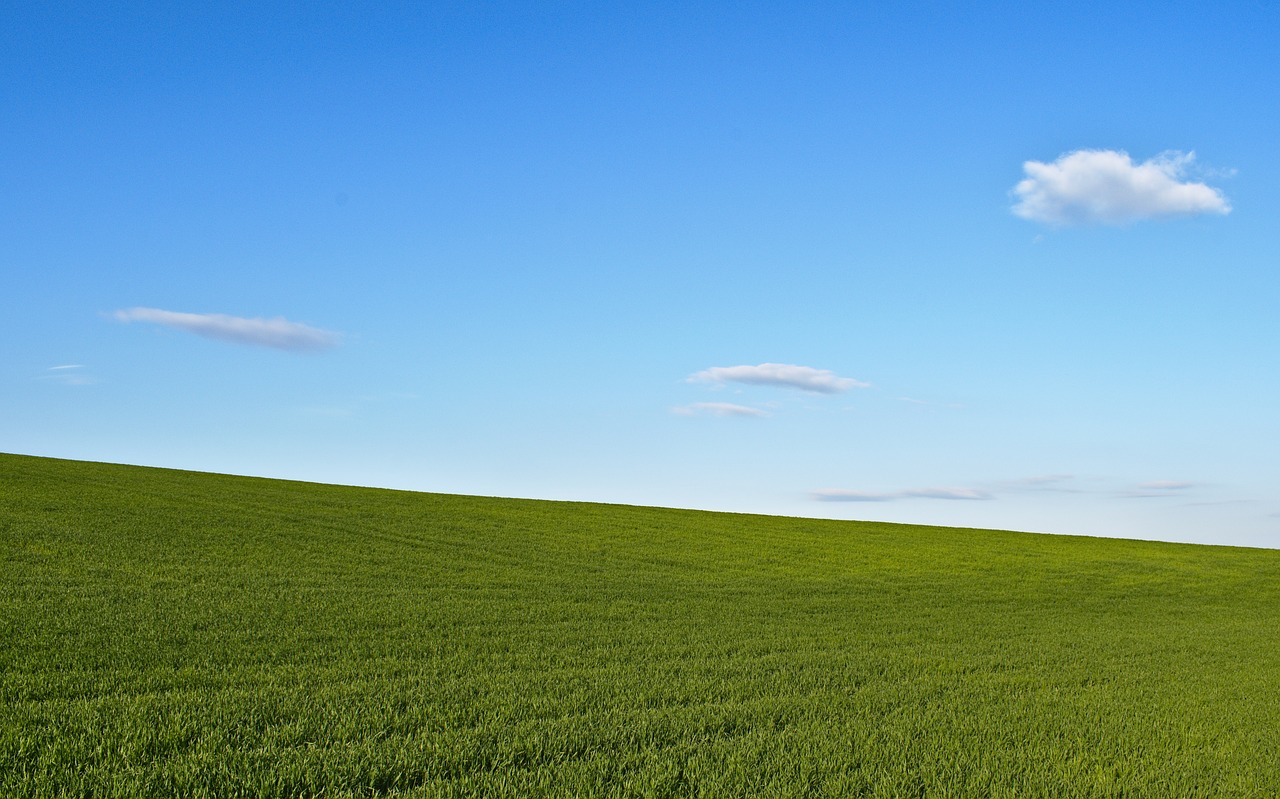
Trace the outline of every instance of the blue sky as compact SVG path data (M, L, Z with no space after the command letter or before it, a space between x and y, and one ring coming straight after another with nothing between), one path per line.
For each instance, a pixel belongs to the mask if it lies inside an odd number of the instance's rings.
M1280 380L1277 376L1280 175L1277 167L1280 10L1259 3L1175 4L645 4L133 5L25 4L0 9L0 267L5 277L0 448L10 452L432 491L582 500L1266 546L1280 546Z

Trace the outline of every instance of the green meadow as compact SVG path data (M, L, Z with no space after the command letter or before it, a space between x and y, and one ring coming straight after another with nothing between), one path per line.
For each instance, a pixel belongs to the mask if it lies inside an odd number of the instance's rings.
M0 457L0 795L17 797L304 796L506 797L1255 797L1280 795L1280 551L389 491L4 455Z

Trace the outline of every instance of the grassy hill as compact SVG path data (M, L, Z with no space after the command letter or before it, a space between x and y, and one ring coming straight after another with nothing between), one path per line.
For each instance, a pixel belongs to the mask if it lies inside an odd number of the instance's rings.
M398 492L0 455L0 796L1009 796L1276 796L1280 785L1280 551Z

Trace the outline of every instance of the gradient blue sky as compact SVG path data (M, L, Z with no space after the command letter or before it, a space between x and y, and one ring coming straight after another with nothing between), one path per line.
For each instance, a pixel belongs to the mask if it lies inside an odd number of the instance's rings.
M6 4L0 12L0 268L5 274L0 449L20 453L457 493L585 500L1280 547L1279 278L1280 9L1260 3L1108 4L443 4Z

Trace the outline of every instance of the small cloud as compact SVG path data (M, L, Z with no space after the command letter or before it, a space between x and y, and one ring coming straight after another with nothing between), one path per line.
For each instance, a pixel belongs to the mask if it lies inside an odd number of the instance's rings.
M1195 487L1195 483L1184 481L1150 481L1137 484L1134 489L1119 492L1115 495L1120 498L1165 498L1177 496L1179 492Z
M1085 490L1074 486L1076 476L1069 474L1047 474L1002 481L992 484L992 488L1004 491L1023 492L1048 492L1081 493Z
M321 351L337 346L340 338L339 334L277 317L270 319L238 317L220 314L196 314L138 307L114 312L114 318L122 322L148 322L186 331L209 338L241 344L260 346L296 352Z
M1173 491L1183 490L1194 487L1194 483L1186 481L1165 481L1151 481L1137 484L1137 488L1148 490Z
M866 388L869 384L851 378L841 377L829 370L789 364L764 363L755 366L745 365L726 367L712 367L689 376L688 382L724 383L729 382L758 385L768 385L800 389L805 391L830 394L839 393L855 388Z
M1031 487L1038 487L1042 486L1062 483L1074 479L1074 475L1068 474L1052 474L1048 475L1042 475L1024 478L1010 482L1013 484Z
M58 383L63 385L76 386L91 385L97 383L97 379L82 372L85 367L79 364L70 364L50 367L46 369L44 373L40 375L38 379Z
M816 501L831 502L882 502L916 498L950 500L989 500L994 498L992 494L986 491L972 488L940 487L930 488L907 489L893 492L875 492L840 489L824 489L813 492L812 496Z
M709 415L724 417L731 416L760 418L770 416L766 411L756 408L732 403L716 402L700 402L687 405L674 407L671 410L673 414L684 416Z
M1134 163L1127 152L1112 150L1077 150L1060 156L1053 164L1030 160L1022 164L1027 177L1015 186L1012 192L1018 199L1011 212L1022 218L1055 226L1094 224L1123 225L1146 219L1203 214L1228 214L1232 209L1222 192L1203 183L1183 179L1194 159L1194 152L1168 151L1139 164Z
M911 498L923 498L953 500L986 500L994 498L990 493L979 489L967 488L927 488L923 489L911 489L903 492L904 496Z
M829 502L883 502L901 498L901 494L897 493L874 492L854 490L836 489L821 489L811 493L812 498L818 501Z

